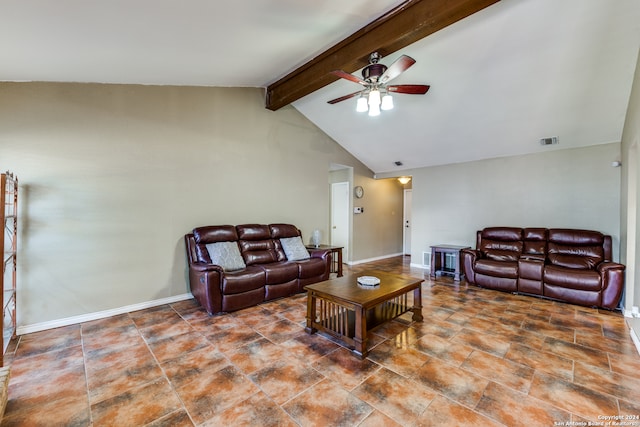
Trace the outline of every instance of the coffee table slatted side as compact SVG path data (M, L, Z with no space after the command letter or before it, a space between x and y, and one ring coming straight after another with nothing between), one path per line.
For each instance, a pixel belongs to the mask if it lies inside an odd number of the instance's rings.
M307 326L305 330L310 334L320 331L335 337L351 348L361 359L367 356L367 332L375 327L392 320L408 312L413 311L412 321L422 322L421 290L420 285L423 280L401 275L391 275L377 270L370 273L384 279L380 289L362 289L357 285L355 276L333 279L304 287L308 290L307 303Z
M380 313L376 317L380 319L381 323L392 320L413 309L413 306L409 307L408 302L408 294L404 294L399 296L398 296L389 301L383 302L380 306Z
M319 315L315 322L316 328L344 340L353 338L353 307L349 307L335 302L322 299L318 299L318 305Z
M341 304L336 302L319 298L317 299L318 307L317 316L312 323L312 328L321 332L324 332L335 337L351 346L355 345L354 337L355 335L355 307L347 304Z

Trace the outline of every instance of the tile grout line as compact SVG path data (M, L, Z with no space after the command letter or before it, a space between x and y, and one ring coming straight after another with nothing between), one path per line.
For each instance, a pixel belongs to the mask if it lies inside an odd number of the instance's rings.
M80 326L80 331L81 345L83 357L83 368L85 379L85 386L88 410L89 414L89 420L91 426L94 422L93 417L93 413L90 396L89 380L88 376L87 365L87 357L85 349L84 334L84 329L82 323Z
M149 343L140 330L140 329L134 320L128 312L129 317L131 320L137 331L140 335L148 350L151 354L155 362L160 370L161 370L163 379L168 383L172 391L180 402L184 411L187 415L194 426L197 425L193 419L184 402L182 398L175 388L174 384L168 377L164 368L158 359L155 353L149 344ZM180 316L180 314L173 308L171 304L167 305L180 317L181 321L186 322L192 330L194 328ZM155 420L152 420L149 424L161 419L176 411L172 411L171 413L163 415L163 416ZM152 380L145 384L151 383L156 380ZM194 329L195 332L201 333L199 332Z

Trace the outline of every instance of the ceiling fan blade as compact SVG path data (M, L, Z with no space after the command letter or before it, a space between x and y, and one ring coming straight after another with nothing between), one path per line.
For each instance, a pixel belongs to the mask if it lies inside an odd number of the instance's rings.
M364 85L365 85L365 82L353 75L341 70L335 70L330 73L341 78L357 83Z
M429 90L430 86L428 85L392 85L386 87L389 92L401 93L406 94L425 94Z
M414 64L416 61L412 58L406 55L402 55L388 67L386 71L380 76L379 81L380 83L384 83L389 81L395 78Z
M359 91L328 101L329 104L333 104L349 99L358 95L363 91Z

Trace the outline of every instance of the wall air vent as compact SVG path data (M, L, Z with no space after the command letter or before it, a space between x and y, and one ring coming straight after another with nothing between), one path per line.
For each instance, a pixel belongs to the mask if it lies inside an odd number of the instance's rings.
M422 266L427 269L430 269L430 262L431 252L422 251Z
M545 146L550 145L558 144L558 137L554 136L554 137L543 138L539 141L541 145Z

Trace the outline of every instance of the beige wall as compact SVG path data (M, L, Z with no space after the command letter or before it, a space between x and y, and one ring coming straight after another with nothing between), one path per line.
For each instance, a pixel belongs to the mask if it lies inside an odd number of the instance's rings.
M349 181L351 186L350 190L353 195L353 187L360 185L364 190L364 196L360 199L352 197L350 204L350 213L354 207L362 207L365 211L361 214L351 214L351 236L348 254L343 255L346 263L355 264L393 255L400 255L402 251L403 187L396 179L373 179L371 174L363 172L352 177L352 169L348 168L334 171L330 173L329 182L332 183Z
M208 88L83 84L0 83L0 168L13 170L20 179L18 285L18 325L33 325L184 294L188 291L183 235L197 225L290 222L301 228L306 241L317 227L328 237L329 215L328 173L331 162L353 167L355 183L370 182L371 172L290 106L274 113L264 108L263 90L248 88ZM366 234L363 245L357 241L365 224L355 223L354 228L354 258L381 256L398 251L389 235ZM372 198L367 220L383 223L397 204L384 195ZM389 203L392 207L377 209L377 204ZM375 184L384 193L387 184Z
M585 148L549 151L545 153L494 159L437 167L424 168L412 171L413 203L412 263L421 264L422 251L430 251L429 246L439 244L454 244L475 246L476 230L491 226L542 227L563 227L597 230L613 236L614 258L617 259L620 240L620 168L611 167L611 162L620 158L620 143L612 143Z
M626 311L630 312L633 306L640 306L640 277L638 277L637 268L640 262L640 239L638 234L640 219L640 210L638 204L640 200L640 72L640 55L639 55L622 138L622 170L623 174L621 189L621 259L627 266L624 306Z
M358 176L354 185L361 185L364 190L364 196L360 199L354 199L354 205L364 208L363 214L353 214L353 250L355 262L376 259L382 254L393 254L398 255L402 254L403 187L396 179L384 179L378 180L364 176Z

